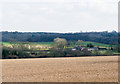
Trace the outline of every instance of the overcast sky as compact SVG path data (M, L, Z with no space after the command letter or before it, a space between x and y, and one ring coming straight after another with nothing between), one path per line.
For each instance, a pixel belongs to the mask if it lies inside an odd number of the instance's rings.
M120 0L3 0L2 3L2 11L0 14L0 16L2 12L2 31L24 31L29 32L27 31L34 32L68 32L93 31L110 31L114 30L118 31L118 1ZM1 8L1 4L0 6ZM1 16L0 18L1 20Z

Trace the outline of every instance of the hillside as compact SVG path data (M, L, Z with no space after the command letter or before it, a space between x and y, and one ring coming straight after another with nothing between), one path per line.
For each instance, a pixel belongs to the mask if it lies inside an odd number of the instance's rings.
M60 38L64 38L68 41L79 41L77 40L89 41L101 43L108 44L117 44L118 42L118 33L114 31L112 32L89 32L73 33L55 33L39 32L2 32L2 41L5 42L53 42L54 39L58 37Z

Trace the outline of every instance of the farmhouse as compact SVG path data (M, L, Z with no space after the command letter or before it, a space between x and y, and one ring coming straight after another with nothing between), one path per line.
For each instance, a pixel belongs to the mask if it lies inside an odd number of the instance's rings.
M80 46L72 48L72 51L79 50L81 51L85 49L85 47L78 47Z
M107 50L107 48L97 48L100 50Z

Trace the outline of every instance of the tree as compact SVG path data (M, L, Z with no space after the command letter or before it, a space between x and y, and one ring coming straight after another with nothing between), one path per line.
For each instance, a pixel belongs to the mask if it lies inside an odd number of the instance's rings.
M54 40L54 44L56 48L61 49L63 49L67 44L67 40L63 38L55 38Z
M86 47L90 47L91 48L95 46L91 43L90 43L86 45L88 46Z

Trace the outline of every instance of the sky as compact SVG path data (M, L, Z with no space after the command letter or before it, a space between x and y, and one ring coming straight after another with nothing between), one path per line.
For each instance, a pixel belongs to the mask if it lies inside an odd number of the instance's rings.
M111 31L115 30L118 31L118 1L120 0L2 0L2 2L0 5L1 10L0 14L1 26L2 31L13 31L32 32L79 32L84 31L82 32L97 31Z

